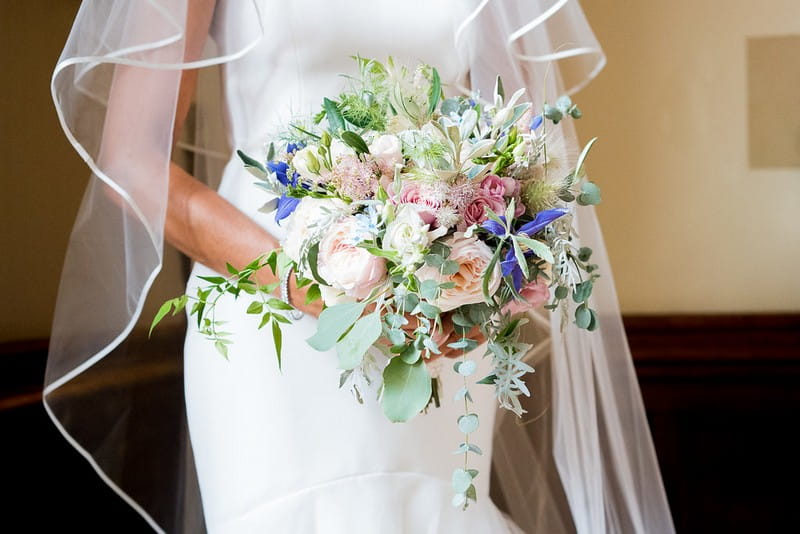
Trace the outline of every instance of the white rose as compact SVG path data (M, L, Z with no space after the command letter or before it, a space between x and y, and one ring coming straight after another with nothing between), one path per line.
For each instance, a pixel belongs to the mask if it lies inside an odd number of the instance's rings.
M302 249L308 240L322 232L330 223L349 211L346 203L339 198L328 198L320 199L306 196L302 198L295 210L289 217L285 237L282 244L284 253L295 262L299 262Z
M484 299L482 289L482 276L492 258L493 252L487 245L475 237L466 238L463 233L456 233L446 243L452 248L448 259L455 261L459 264L459 270L453 275L442 275L437 268L425 265L415 272L420 281L432 279L440 283L449 282L455 282L454 288L442 290L436 304L443 312L450 311L463 305L480 303ZM501 274L499 264L495 264L489 283L488 291L490 295L496 293L501 281Z
M292 160L292 164L301 177L308 179L313 179L313 176L319 175L320 167L319 161L315 154L317 147L313 146L308 146L296 152Z
M415 205L411 204L401 204L398 209L394 220L387 226L382 245L384 250L397 252L400 257L400 263L407 268L421 261L430 241L429 227L419 214Z
M326 306L330 307L338 304L357 301L356 299L345 294L342 290L332 287L319 284L322 299Z
M377 159L383 161L389 169L394 169L395 164L403 164L403 159L401 143L398 137L394 135L381 135L374 140L369 146L370 154Z

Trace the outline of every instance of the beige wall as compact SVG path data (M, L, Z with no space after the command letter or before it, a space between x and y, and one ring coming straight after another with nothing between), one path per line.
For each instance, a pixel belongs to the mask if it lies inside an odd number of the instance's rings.
M800 227L795 216L800 198L800 169L756 170L748 169L746 37L800 34L800 8L797 1L695 0L654 1L584 0L584 7L610 59L606 69L577 99L587 114L580 124L582 135L600 135L589 166L593 177L603 186L605 200L600 209L624 312L763 311L800 309L800 278L794 273L800 261ZM49 330L60 267L68 235L89 172L60 133L49 95L49 77L79 3L75 0L6 0L0 3L0 62L3 68L4 95L0 102L0 251L0 276L4 289L0 317L0 341L46 336ZM171 254L166 286L160 295L168 296L181 281L175 257ZM796 98L781 105L800 105Z
M585 111L579 130L583 136L600 135L591 156L589 172L603 187L604 201L599 208L624 312L712 312L800 310L800 168L750 170L748 164L747 38L800 34L800 2L796 0L671 0L584 0L583 6L608 56L608 67L576 99ZM800 80L792 88L778 87L774 105L797 109L800 104ZM793 146L800 151L800 128L797 124ZM794 62L800 62L799 51L794 53ZM777 61L771 68L782 69Z

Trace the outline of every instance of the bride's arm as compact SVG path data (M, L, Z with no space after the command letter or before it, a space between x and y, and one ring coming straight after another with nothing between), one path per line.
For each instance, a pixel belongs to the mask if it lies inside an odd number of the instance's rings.
M170 243L189 257L221 273L226 273L226 261L237 267L242 267L260 255L277 247L278 243L275 238L213 190L205 185L174 163L171 162L165 236ZM208 33L215 4L214 0L188 2L187 39L187 57L198 57ZM196 87L197 70L183 71L175 118L175 139L183 125ZM305 306L305 289L297 289L292 278L289 294L293 305L306 312L319 315L322 305L320 301ZM258 277L260 283L265 284L277 281L267 267L261 271Z

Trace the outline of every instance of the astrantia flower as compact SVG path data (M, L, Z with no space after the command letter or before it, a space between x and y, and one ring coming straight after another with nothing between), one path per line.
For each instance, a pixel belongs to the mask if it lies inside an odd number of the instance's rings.
M364 200L372 197L377 188L381 174L380 168L372 161L362 161L355 156L347 156L340 157L332 171L329 183L335 187L342 195L353 200Z

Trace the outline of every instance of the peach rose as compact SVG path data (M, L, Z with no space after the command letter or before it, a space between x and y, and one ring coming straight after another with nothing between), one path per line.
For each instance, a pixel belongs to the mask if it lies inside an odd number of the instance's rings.
M503 308L503 312L507 312L513 315L540 307L548 301L550 297L550 293L549 288L545 282L541 279L537 278L537 280L530 282L521 288L519 293L526 301L521 301L514 299L507 303Z
M455 282L455 287L448 289L443 289L436 304L442 311L449 311L463 305L483 302L482 281L482 276L492 258L492 250L484 243L475 237L465 238L463 233L454 233L452 238L447 241L447 245L451 247L451 252L448 259L455 261L459 264L459 270L453 275L442 275L437 268L426 265L417 270L416 275L420 280L434 279L441 283L448 282ZM500 264L496 264L492 272L488 290L491 295L497 290L501 281Z
M342 291L348 296L360 299L367 297L373 289L383 282L387 275L385 260L370 253L365 249L355 246L353 240L358 231L358 220L353 216L346 216L333 223L320 242L318 260L318 271L321 277L334 288Z

